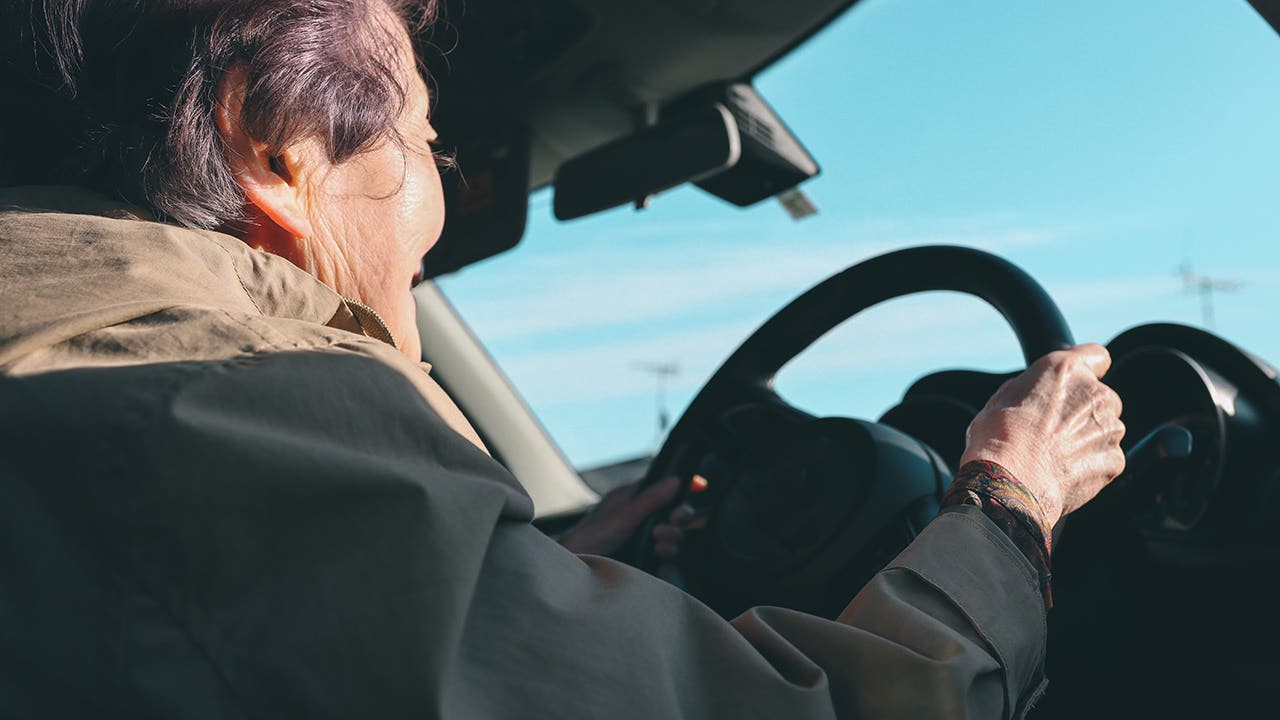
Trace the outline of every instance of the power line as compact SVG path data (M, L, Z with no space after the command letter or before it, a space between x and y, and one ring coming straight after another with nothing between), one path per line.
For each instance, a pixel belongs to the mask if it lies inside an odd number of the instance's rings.
M1183 262L1177 272L1182 279L1185 290L1189 293L1197 293L1200 297L1203 322L1206 329L1215 330L1216 320L1214 298L1217 292L1235 292L1243 287L1243 283L1237 280L1229 278L1220 278L1197 274L1194 270L1192 263L1189 259Z

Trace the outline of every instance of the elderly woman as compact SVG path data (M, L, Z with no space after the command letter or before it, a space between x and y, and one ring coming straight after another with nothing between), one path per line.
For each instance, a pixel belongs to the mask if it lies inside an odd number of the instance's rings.
M760 607L728 624L678 589L604 558L573 555L530 526L531 504L421 365L411 286L444 221L428 89L418 71L409 31L431 22L431 7L388 0L46 0L6 6L0 170L8 187L0 192L0 489L0 716L347 717L1012 717L1025 710L1042 686L1049 535L1058 518L1086 502L1121 470L1119 400L1097 380L1110 362L1104 349L1089 345L1049 356L1003 388L973 424L964 467L940 517L860 593L837 621ZM639 498L615 495L569 544L580 550L606 551L675 493L672 481Z

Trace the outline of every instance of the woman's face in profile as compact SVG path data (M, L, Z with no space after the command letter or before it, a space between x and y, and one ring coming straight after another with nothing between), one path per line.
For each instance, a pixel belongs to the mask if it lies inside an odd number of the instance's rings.
M394 128L398 138L384 141L371 150L336 165L327 162L316 146L314 181L307 183L307 205L313 232L305 241L316 244L308 254L311 273L344 296L362 302L379 312L394 334L403 352L416 360L421 358L421 343L416 324L416 301L410 291L420 270L422 256L436 243L444 224L444 206L440 176L431 145L438 135L430 123L430 99L428 89L418 70L410 39L401 22L386 12L378 21L395 23L397 37L402 44L398 51L400 80L407 92L405 107Z

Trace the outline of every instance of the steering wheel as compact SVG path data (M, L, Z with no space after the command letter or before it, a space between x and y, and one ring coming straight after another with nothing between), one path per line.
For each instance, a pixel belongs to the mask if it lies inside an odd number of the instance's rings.
M962 247L932 246L895 251L852 266L803 293L757 329L706 383L673 428L642 481L644 487L672 474L687 480L699 472L710 479L709 490L694 497L706 516L707 528L687 539L674 563L660 566L653 552L652 527L669 509L654 515L633 540L634 564L675 581L728 617L763 601L829 615L837 614L855 591L938 513L938 502L951 480L951 470L929 446L885 425L843 418L814 418L785 403L772 389L773 378L784 365L837 325L879 302L923 291L955 291L979 297L999 311L1014 331L1028 366L1042 355L1074 345L1072 335L1061 312L1042 286L1014 264L989 253Z

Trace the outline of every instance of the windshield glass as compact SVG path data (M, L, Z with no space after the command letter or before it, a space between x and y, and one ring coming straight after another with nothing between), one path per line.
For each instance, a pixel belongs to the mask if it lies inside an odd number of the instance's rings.
M1105 342L1132 325L1163 320L1207 327L1269 361L1280 357L1280 201L1280 37L1244 2L1030 3L1013 0L866 0L758 78L755 85L821 163L823 174L802 186L820 212L797 223L772 200L742 211L690 187L659 196L647 211L626 208L563 224L551 219L549 191L534 193L527 235L517 249L440 280L443 288L577 467L583 468L654 451L667 415L673 420L716 367L753 329L800 291L854 262L898 247L942 243L979 247L1006 256L1042 282L1061 306L1079 341ZM783 370L777 381L781 395L809 411L875 419L925 372L953 366L1008 371L1021 363L1016 341L1001 319L981 302L954 295L926 295L886 303L843 325Z

